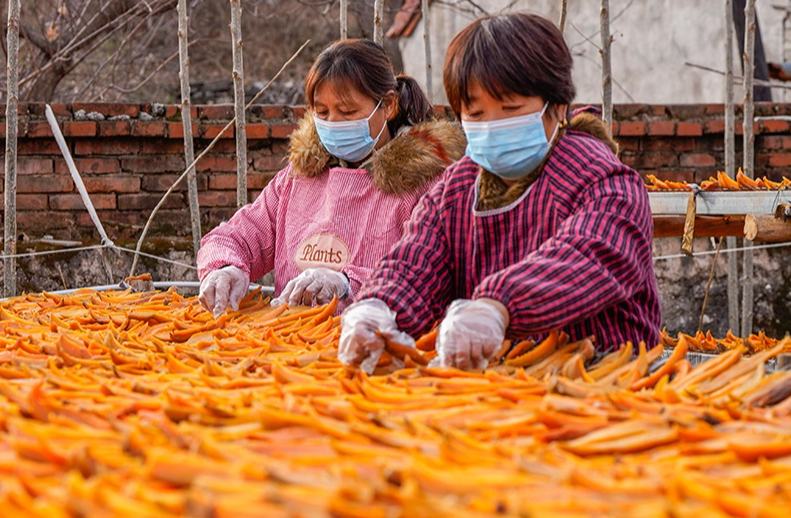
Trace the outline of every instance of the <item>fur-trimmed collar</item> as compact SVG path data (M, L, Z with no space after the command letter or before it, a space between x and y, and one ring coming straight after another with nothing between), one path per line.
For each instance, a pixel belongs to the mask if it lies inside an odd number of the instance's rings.
M383 147L378 150L359 167L371 173L375 185L383 192L391 194L401 194L413 191L424 186L443 172L446 167L463 156L466 145L464 134L458 123L442 120L431 120L405 129ZM321 175L331 167L344 164L327 152L321 144L311 115L307 114L301 121L298 128L291 135L289 155L293 174L300 176L313 177Z

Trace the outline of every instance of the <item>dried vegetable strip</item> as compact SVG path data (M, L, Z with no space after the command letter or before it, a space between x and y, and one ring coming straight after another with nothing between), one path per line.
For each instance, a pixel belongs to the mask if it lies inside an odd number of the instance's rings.
M717 172L715 176L701 182L700 188L707 191L782 190L791 188L791 178L784 177L779 181L774 181L765 177L754 179L747 177L740 168L735 179L726 173L721 171ZM647 190L654 192L669 191L692 191L692 186L686 182L680 181L662 180L651 174L645 176Z
M660 332L660 341L663 346L669 348L675 347L683 336L690 351L706 353L719 353L736 349L743 349L748 354L753 354L771 349L778 344L780 340L769 337L762 331L745 338L736 337L730 330L722 339L715 338L710 331L705 332L699 331L694 335L679 333L675 338L665 330ZM791 352L791 347L787 346L783 352Z
M570 343L558 332L537 343L503 344L497 366L479 373L429 367L435 335L419 339L420 348L407 351L391 345L372 376L340 365L335 356L340 324L332 306L310 309L273 308L257 293L244 300L239 311L214 320L192 299L173 292L85 292L62 296L47 294L27 295L0 302L0 508L7 517L137 516L289 517L490 516L785 516L791 500L791 372L764 373L764 363L789 346L789 339L755 347L748 338L715 359L692 368L683 351L698 337L684 337L669 362L655 366L663 348L629 344L601 358L593 358L592 340Z

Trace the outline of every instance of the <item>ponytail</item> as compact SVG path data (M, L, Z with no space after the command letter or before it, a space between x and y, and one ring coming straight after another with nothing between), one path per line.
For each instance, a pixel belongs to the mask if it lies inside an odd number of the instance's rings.
M398 98L398 114L388 125L391 135L395 135L400 128L406 125L411 126L433 118L433 108L426 95L416 80L413 78L404 74L401 74L396 77L397 86L396 91Z

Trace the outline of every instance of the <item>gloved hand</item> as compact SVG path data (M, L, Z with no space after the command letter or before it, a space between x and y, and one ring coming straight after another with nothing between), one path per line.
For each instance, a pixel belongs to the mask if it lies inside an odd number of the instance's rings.
M216 318L220 316L229 306L235 311L239 309L239 304L248 290L250 281L249 276L246 272L235 266L225 266L208 274L201 283L199 293L199 300L202 306Z
M348 295L350 291L349 281L344 274L327 268L311 268L304 271L299 275L288 282L280 295L271 302L275 306L287 303L292 306L302 305L309 306L322 305L330 302L334 296L340 299Z
M411 336L399 330L396 323L396 314L382 301L378 299L366 299L349 306L342 315L341 322L342 327L339 344L338 357L341 362L347 365L360 366L362 370L369 374L373 372L385 348L387 342L394 342L404 346L415 347L415 343Z
M508 311L500 302L487 299L470 300L458 299L451 304L439 328L437 346L439 365L443 367L455 367L461 369L485 369L488 365L489 358L498 350L503 341L508 322Z

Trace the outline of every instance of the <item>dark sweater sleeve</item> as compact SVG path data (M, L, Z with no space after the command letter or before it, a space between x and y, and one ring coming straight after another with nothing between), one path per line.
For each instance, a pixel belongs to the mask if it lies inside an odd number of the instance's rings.
M560 328L598 313L610 306L631 297L640 287L652 263L652 220L647 196L638 175L622 165L612 173L589 186L571 215L560 225L556 233L538 249L520 261L484 279L475 291L474 298L490 298L502 302L509 310L511 332L517 335L530 335Z

